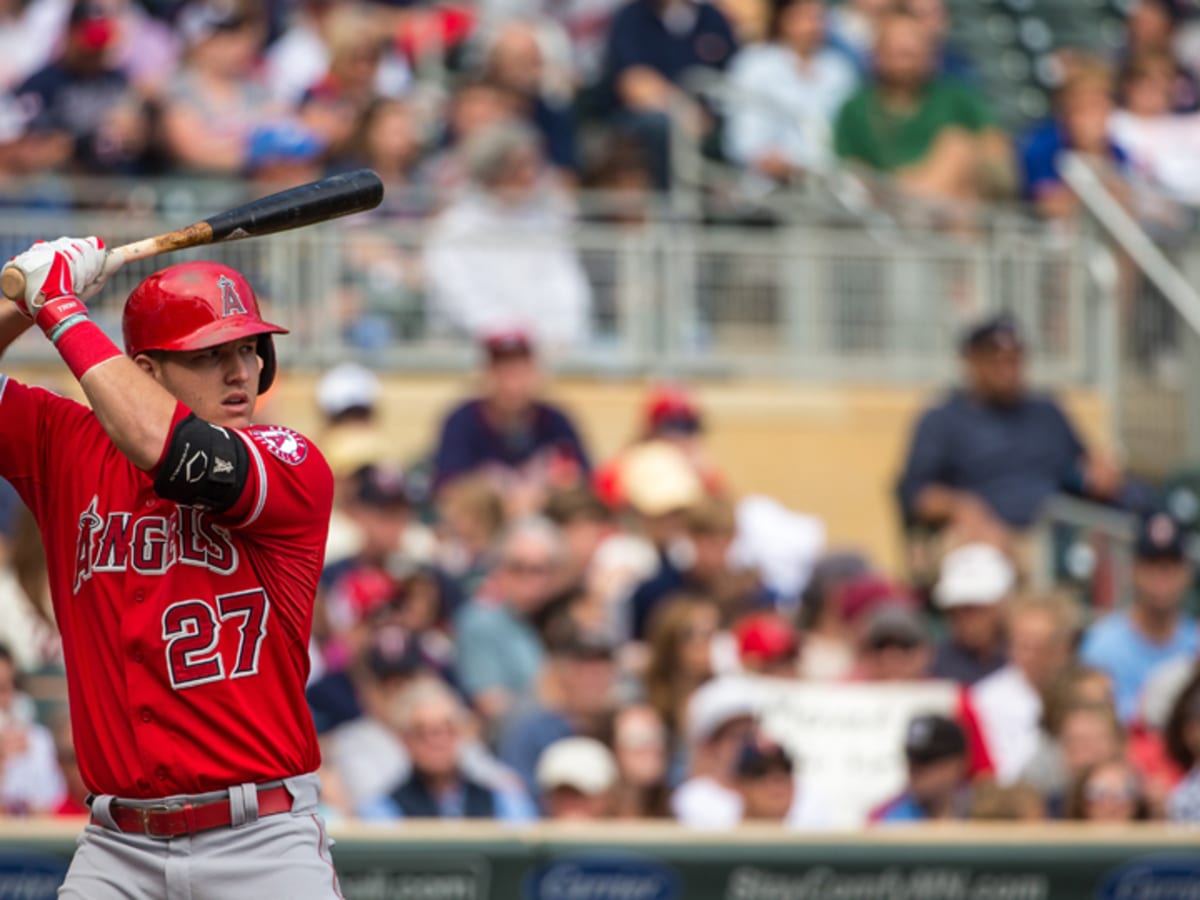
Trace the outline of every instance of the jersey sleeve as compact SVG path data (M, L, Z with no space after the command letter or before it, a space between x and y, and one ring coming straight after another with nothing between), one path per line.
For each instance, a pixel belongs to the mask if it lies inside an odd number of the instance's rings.
M316 530L327 529L332 508L333 477L324 457L307 438L289 429L277 426L253 426L235 432L246 446L249 461L247 479L238 500L218 518L221 523L236 530L275 534L279 536L310 535Z

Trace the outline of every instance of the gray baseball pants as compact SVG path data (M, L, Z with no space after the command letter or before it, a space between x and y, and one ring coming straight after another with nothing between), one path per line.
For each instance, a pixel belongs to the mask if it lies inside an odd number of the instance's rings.
M77 849L58 895L61 900L260 900L277 896L294 900L340 900L342 896L330 853L332 842L317 811L320 782L315 773L283 780L293 799L292 811L258 818L255 786L245 785L230 789L232 827L218 828L176 838L158 838L116 831L109 808L114 798L105 794L92 799L92 815L97 824L89 824L78 840Z

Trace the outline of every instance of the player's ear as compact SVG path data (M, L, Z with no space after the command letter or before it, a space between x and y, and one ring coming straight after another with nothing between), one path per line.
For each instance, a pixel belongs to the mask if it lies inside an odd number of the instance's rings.
M146 353L141 353L134 357L134 362L144 371L157 381L161 381L161 365L159 361Z

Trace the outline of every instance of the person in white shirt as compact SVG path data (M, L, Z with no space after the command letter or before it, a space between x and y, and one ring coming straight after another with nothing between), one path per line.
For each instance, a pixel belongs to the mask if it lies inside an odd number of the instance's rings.
M0 811L12 815L49 812L60 804L66 794L66 786L57 762L57 755L53 737L48 729L34 721L34 707L31 698L17 690L15 660L7 646L0 644Z
M1008 618L1009 664L979 681L970 689L969 698L976 712L984 739L994 764L997 784L1004 786L1014 783L1038 749L1044 693L1072 662L1072 651L1080 630L1081 618L1077 604L1064 594L1019 597L1011 601Z
M1127 153L1134 173L1150 185L1178 201L1191 204L1200 203L1200 168L1194 164L1200 149L1200 113L1176 114L1172 108L1172 93L1178 71L1177 63L1168 53L1148 52L1133 57L1127 63L1121 77L1122 108L1110 116L1108 126L1110 138Z
M441 329L478 338L494 332L519 330L532 335L538 345L552 351L584 345L590 337L591 288L571 238L573 212L562 195L555 193L547 181L537 134L527 125L507 122L474 135L462 149L472 184L430 224L424 258L429 290L431 314Z
M30 0L26 2L13 2L9 0L0 4L0 91L9 91L17 87L29 77L51 61L55 51L59 37L65 29L72 5L68 0Z
M742 817L742 798L736 785L735 768L744 742L753 733L755 719L759 711L759 700L752 681L744 676L724 676L707 682L694 692L688 702L686 727L689 759L689 777L679 785L670 798L671 811L679 823L692 828L716 829L734 827Z
M826 45L824 0L778 0L773 11L770 43L747 47L733 59L729 80L733 90L726 135L726 152L735 162L774 181L788 182L807 171L824 171L832 164L832 123L840 107L857 86L857 74L847 55Z

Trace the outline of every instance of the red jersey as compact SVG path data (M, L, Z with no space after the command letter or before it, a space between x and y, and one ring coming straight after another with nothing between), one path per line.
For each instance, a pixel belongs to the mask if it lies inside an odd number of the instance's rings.
M316 770L320 761L315 731L305 700L312 612L332 505L332 475L322 456L304 437L286 429L259 425L235 432L247 446L250 473L240 498L219 516L159 498L151 478L122 455L86 406L0 376L0 475L10 480L37 520L46 552L54 610L62 636L74 737L83 781L92 792L143 798L208 791L242 783L267 781ZM189 413L179 404L176 423Z

